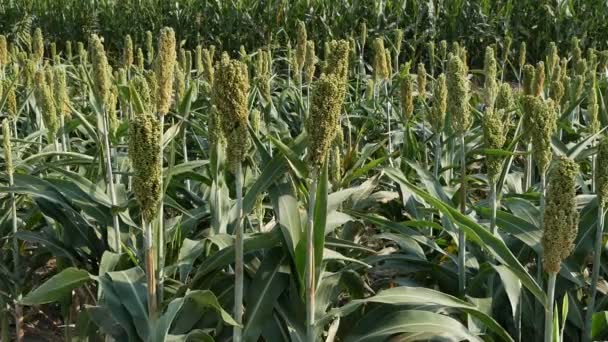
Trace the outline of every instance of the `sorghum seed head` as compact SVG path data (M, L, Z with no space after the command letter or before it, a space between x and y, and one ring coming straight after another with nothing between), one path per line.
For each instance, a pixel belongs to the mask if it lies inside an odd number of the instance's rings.
M141 48L139 48L137 49L136 58L136 65L139 70L144 70L144 54Z
M587 115L589 122L588 127L590 134L596 134L600 129L601 125L598 118L599 111L599 107L595 83L593 83L589 86L587 100L588 100L587 109Z
M366 92L365 92L367 101L368 100L372 100L374 95L374 80L371 78L367 80L366 85Z
M547 193L547 198L543 220L543 230L542 243L544 252L543 259L543 266L546 272L555 274L559 272L561 264L571 253L574 247L574 241L577 235L579 214L577 210L576 199L576 177L579 172L579 166L572 160L565 157L560 157L551 173Z
M213 86L213 101L218 110L221 115L221 125L223 133L227 140L226 146L228 163L233 173L239 165L245 158L250 145L248 129L248 113L247 101L249 90L249 80L247 66L243 63L237 60L231 60L225 53L217 65L217 72Z
M405 73L400 80L400 96L402 111L403 118L402 118L404 122L408 122L410 119L414 109L414 86L412 77L409 73Z
M544 89L545 75L545 71L544 62L540 61L537 65L535 73L534 81L535 81L533 88L533 93L537 96L541 97Z
M140 75L137 75L132 78L131 83L133 88L136 92L144 108L142 113L138 110L137 106L133 106L134 110L134 114L138 115L139 114L144 114L153 112L151 93L152 93L145 77Z
M314 41L307 41L306 56L304 66L304 73L306 76L306 80L309 85L312 81L314 76L316 60L315 49Z
M146 31L145 37L145 41L147 60L148 65L152 65L154 58L153 36L151 31Z
M122 58L123 66L125 69L129 69L133 63L134 59L133 47L133 43L130 35L126 35L125 37L123 49L123 53Z
M504 110L507 112L511 110L515 107L515 101L512 92L511 86L506 82L501 84L498 93L496 100L496 106L495 104L497 110Z
M399 29L395 29L393 32L393 43L395 50L396 57L397 55L398 57L401 51L401 50L403 38L404 35L403 30Z
M160 123L154 115L149 113L138 113L131 119L129 127L129 156L132 162L134 171L133 184L133 190L138 203L139 203L142 216L146 222L150 222L155 218L158 211L161 192L161 168L159 159L161 142L160 140L161 128Z
M441 40L439 44L439 51L440 57L442 61L446 61L447 59L448 48L448 44L446 40Z
M431 125L435 134L440 134L444 129L447 104L448 92L446 82L446 78L443 73L438 76L434 83L433 90L433 106L429 114Z
M72 46L72 42L68 40L65 44L66 54L66 59L69 61L71 61L73 57Z
M562 99L565 94L565 89L563 79L565 72L560 65L561 64L556 64L553 70L553 73L551 77L551 83L549 89L549 97L558 105L560 104Z
M11 139L11 133L9 125L8 119L3 119L3 147L5 158L5 169L8 174L12 174L13 170L12 156Z
M7 112L12 120L16 120L18 112L17 107L17 102L15 90L15 87L9 87L7 91L6 108Z
M506 35L504 39L502 53L503 51L502 58L502 62L507 61L510 53L512 43L512 39L510 35Z
M504 110L499 111L488 109L483 117L482 121L484 144L487 149L502 149L506 141L506 135L508 132L508 125L505 124L504 119ZM501 172L504 157L495 155L488 155L486 158L486 164L488 179L492 184L496 184Z
M261 112L257 109L253 109L251 113L251 117L250 120L253 131L257 134L258 134L260 130L261 120L261 116L262 116Z
M464 135L467 129L471 126L472 120L469 109L469 85L467 77L466 68L460 58L455 55L453 55L449 58L447 70L448 72L446 81L447 81L448 94L447 107L449 112L452 116L452 128L460 135Z
M545 101L538 97L527 95L522 98L522 106L525 110L524 124L527 136L531 139L533 148L533 156L537 163L539 169L543 174L548 169L552 156L551 138L557 127L557 117L555 111L553 100Z
M365 47L368 34L366 22L364 21L362 21L360 25L361 44L361 49L362 51Z
M205 78L208 84L213 84L214 80L213 54L209 49L203 49L202 52L202 59L204 66L204 72Z
M534 92L535 86L535 70L533 66L529 64L526 64L523 68L523 91L525 95L533 95L536 93Z
M386 60L386 56L383 38L379 37L374 40L374 78L376 82L380 80L385 80L389 78L388 69L388 61Z
M57 118L56 109L51 88L47 81L46 73L43 69L39 69L35 75L35 83L36 87L35 92L35 96L37 104L40 107L45 125L48 131L48 137L49 141L54 141L59 127L59 122Z
M34 32L32 48L32 52L34 60L38 63L41 63L44 56L44 41L41 29L40 28L36 28Z
M0 35L0 69L7 65L9 62L9 54L6 37L4 35Z
M547 68L548 70L552 80L553 80L554 76L554 70L560 59L558 54L558 50L556 45L555 42L550 42L549 49L547 56Z
M493 110L498 92L498 85L496 80L497 70L497 63L495 57L494 51L491 47L487 47L485 52L484 67L484 74L485 78L484 89L484 101L489 111L493 111Z
M186 89L185 75L183 70L177 65L175 67L175 76L174 83L175 81L176 98L178 101L182 101L185 93Z
M334 41L329 42L329 52L325 73L335 75L339 81L338 86L339 84L338 102L343 103L346 94L346 90L348 73L348 59L349 49L348 41L344 40Z
M608 204L608 138L604 136L601 140L598 146L598 150L596 160L596 188L598 200L598 204L604 207Z
M168 113L171 105L173 79L173 75L176 63L176 52L175 48L176 44L175 34L172 28L165 27L161 30L158 45L158 52L155 69L157 79L156 110L162 115Z
M319 168L323 165L326 159L332 143L336 135L338 126L339 118L343 101L339 94L341 91L341 80L334 74L322 74L316 82L314 86L311 101L310 115L306 123L306 127L309 137L309 160L315 168Z
M55 103L57 107L58 114L65 118L69 118L71 112L69 107L70 99L68 92L67 86L66 73L65 69L60 67L55 67L54 81L55 85L54 89Z
M423 101L426 97L427 79L427 74L424 63L419 63L418 65L417 72L417 76L418 94L419 98L423 99Z
M307 45L307 33L305 23L299 20L297 22L297 32L296 55L296 61L299 71L301 72L305 62Z
M390 49L386 48L385 51L385 59L387 62L387 70L389 77L390 78L392 74L393 73L392 68L391 58Z
M97 35L92 35L89 42L91 49L91 59L93 70L93 81L95 90L99 100L100 100L102 105L107 105L111 85L110 74L108 71L109 67L103 44Z
M432 40L427 43L427 48L429 61L432 69L435 64L435 41ZM431 70L431 74L432 72L434 70Z
M520 45L519 53L519 57L518 61L520 70L526 65L526 45L525 41L522 41Z
M55 60L57 56L57 49L56 44L55 42L51 42L50 46L51 60L55 61Z

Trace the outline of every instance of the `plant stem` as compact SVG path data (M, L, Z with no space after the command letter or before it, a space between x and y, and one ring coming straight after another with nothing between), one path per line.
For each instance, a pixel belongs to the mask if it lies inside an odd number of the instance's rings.
M153 230L151 222L147 222L142 217L142 225L145 235L144 241L146 274L148 297L148 313L150 322L155 322L157 315L157 304L156 283L155 256L153 244L154 239L153 236Z
M388 146L389 158L388 158L390 166L393 166L392 155L393 149L392 145L391 132L391 100L389 97L388 89L388 85L389 81L387 79L384 83L384 85L385 95L387 99L387 117L386 115L387 122L388 142Z
M466 270L465 266L466 260L466 234L463 229L459 229L459 241L458 246L459 250L458 257L459 286L459 294L464 297L466 288ZM461 153L461 178L460 201L460 209L461 213L466 215L466 161L464 133L460 135Z
M242 221L243 210L242 179L243 174L242 167L242 163L238 163L235 182L237 200L236 204L237 208L237 218L235 230L235 301L234 305L235 319L238 324L242 326L243 318L243 298L244 276L243 233L244 235ZM235 326L233 332L233 342L242 342L242 328Z
M555 286L557 273L550 273L547 286L547 299L545 315L544 336L544 342L552 342L553 324L554 301L555 291Z
M436 133L435 142L435 157L434 168L433 172L435 179L437 179L438 181L439 175L440 165L442 156L441 135L440 131Z
M498 203L497 200L497 187L496 182L492 181L490 184L490 200L489 198L491 208L491 212L490 229L492 234L495 235L496 233L496 220Z
M112 206L115 207L117 204L116 194L114 184L114 180L112 167L111 152L109 140L109 127L108 118L104 110L102 110L103 122L103 136L102 136L106 158L105 157L106 166L107 186L110 193L110 198ZM120 225L118 215L113 212L112 214L113 218L113 222L115 237L115 251L120 254L121 252Z
M11 206L11 216L13 240L13 255L14 275L16 279L15 296L17 300L21 300L21 292L20 287L21 277L18 275L21 273L19 245L18 239L16 235L18 231L18 226L16 206L16 201L15 192L10 192ZM22 307L16 302L14 306L15 308L15 340L19 342L23 341L24 336L23 329L23 316ZM14 186L13 170L9 169L8 172L9 184L10 188Z
M605 209L603 205L599 205L598 210L598 216L595 240L594 257L592 273L592 279L590 287L591 291L585 317L585 323L582 342L590 341L592 320L593 314L595 310L595 298L597 294L597 285L599 277L600 265L602 250L602 245L603 239L602 239L605 220Z
M160 124L160 142L159 153L160 173L161 171L159 189L160 187L160 196L158 216L157 235L156 233L157 242L156 246L157 250L157 268L156 281L158 302L162 304L163 298L164 270L165 251L164 234L164 196L163 167L164 162L163 155L163 146L164 124L164 115L159 113L158 117Z
M316 170L311 173L312 180L309 192L309 201L306 243L306 271L305 288L307 301L306 302L306 324L307 342L315 342L315 285L314 234L314 211L316 195L317 181L317 175Z
M184 163L188 163L189 159L188 158L187 136L187 129L184 127L183 131L182 146ZM187 191L191 192L191 186L190 179L186 179L185 183ZM183 124L185 125L185 121Z
M532 147L531 143L528 143L526 151L528 153L526 157L525 177L524 180L524 187L523 191L526 192L528 188L532 186L532 176L533 162L531 153L532 149Z

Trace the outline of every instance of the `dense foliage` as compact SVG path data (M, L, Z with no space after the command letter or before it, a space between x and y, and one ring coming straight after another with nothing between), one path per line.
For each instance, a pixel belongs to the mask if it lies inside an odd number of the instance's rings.
M601 26L580 17L592 7L572 1L532 8L533 1L372 2L376 4L310 1L265 2L31 1L0 3L11 24L0 37L0 111L3 125L0 176L0 340L36 337L48 340L125 341L405 341L423 340L574 341L608 338L608 304L603 226L608 185L607 93L608 56L591 46L602 48ZM535 31L531 34L515 24L526 17ZM194 27L194 12L207 20ZM281 14L276 21L264 19L270 13ZM403 17L398 6L409 10ZM140 22L142 31L131 31Z

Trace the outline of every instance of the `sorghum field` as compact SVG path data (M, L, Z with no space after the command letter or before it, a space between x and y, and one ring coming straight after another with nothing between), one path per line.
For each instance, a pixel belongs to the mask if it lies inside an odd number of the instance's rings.
M603 228L608 199L608 107L607 4L581 0L339 1L305 0L234 1L74 0L55 1L0 0L0 117L3 141L0 162L0 341L308 341L587 341L608 339L608 259Z

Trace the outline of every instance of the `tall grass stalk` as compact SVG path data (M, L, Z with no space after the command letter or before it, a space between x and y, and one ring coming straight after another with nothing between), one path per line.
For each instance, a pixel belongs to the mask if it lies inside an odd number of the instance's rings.
M243 299L244 277L244 264L243 245L244 231L242 222L243 210L243 205L242 182L243 178L242 163L238 163L235 177L237 218L235 230L235 292L234 296L235 300L235 319L238 324L242 325L243 321ZM236 342L242 341L242 327L234 327L233 334L233 340Z
M544 336L544 342L553 342L553 326L554 308L555 290L555 286L557 273L549 273L547 288L547 299L545 311Z
M315 267L314 234L314 210L316 197L317 181L317 172L316 170L312 172L311 179L311 185L309 191L308 212L306 238L306 263L305 278L306 306L306 337L307 342L315 342Z
M595 311L595 298L597 294L597 286L599 278L601 255L603 251L603 232L605 221L605 206L599 203L598 208L598 214L595 238L594 256L591 282L590 287L591 292L589 296L589 300L585 317L585 322L582 341L586 342L591 340L592 317Z
M113 207L117 205L117 200L112 165L112 154L109 141L109 120L104 108L102 108L103 133L102 136L105 155L107 188L110 194L110 199ZM112 214L115 238L115 251L120 254L121 252L120 225L119 218L117 214L113 212Z
M458 255L458 273L459 277L458 286L460 295L464 296L466 292L466 234L463 229L459 229L459 241L458 246L459 250ZM461 154L461 177L460 200L460 210L462 214L466 215L466 196L467 192L466 181L466 150L464 134L460 134Z

